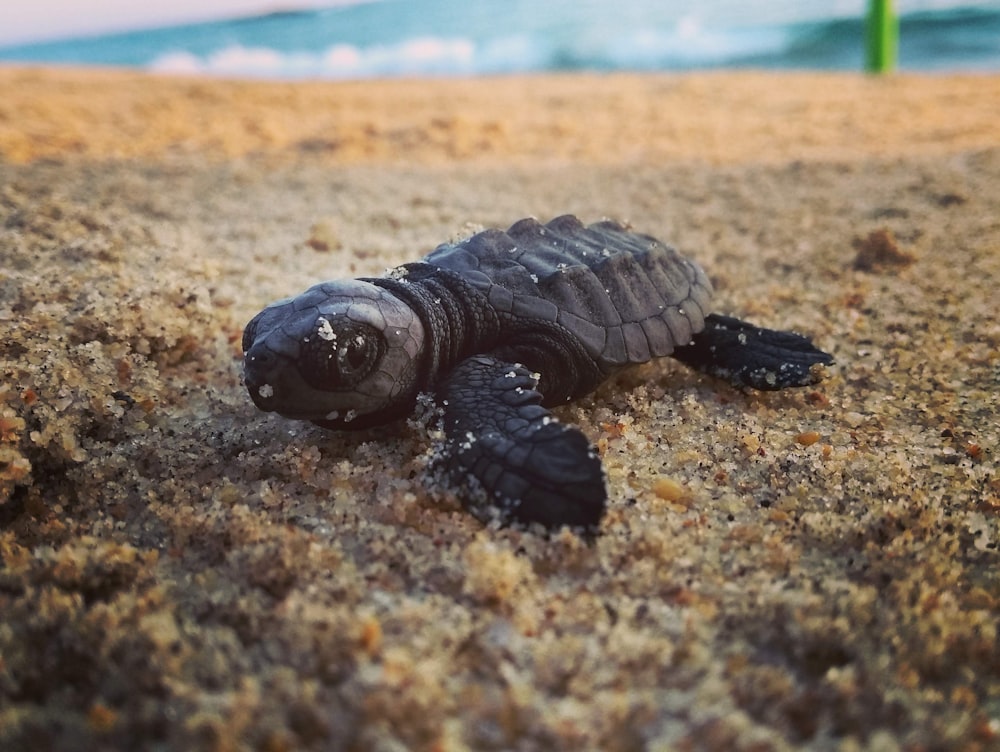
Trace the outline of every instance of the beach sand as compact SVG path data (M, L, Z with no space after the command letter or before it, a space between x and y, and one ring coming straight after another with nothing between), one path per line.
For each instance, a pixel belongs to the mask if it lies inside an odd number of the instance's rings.
M292 750L997 749L1000 744L1000 476L996 473L1000 438L1000 78L738 73L542 77L346 83L242 83L94 71L0 68L0 749ZM673 244L707 268L720 311L808 334L837 361L817 387L773 394L744 393L665 360L634 369L557 413L597 444L609 476L610 506L598 540L485 527L423 483L429 439L416 421L360 434L337 434L256 411L241 384L240 330L263 305L323 279L376 274L480 227L571 212L590 222L608 215Z

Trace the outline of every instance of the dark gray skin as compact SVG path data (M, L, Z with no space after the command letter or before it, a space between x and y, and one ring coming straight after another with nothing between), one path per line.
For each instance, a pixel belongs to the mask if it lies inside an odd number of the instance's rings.
M320 283L298 296L271 304L250 321L244 332L245 383L257 407L338 430L364 429L409 416L420 392L432 393L443 410L444 441L431 462L432 475L455 490L468 509L482 519L597 529L608 501L600 457L578 429L557 422L547 408L584 396L623 368L666 355L739 385L767 391L816 383L818 366L833 360L799 334L763 329L730 317L710 313L712 288L703 270L670 247L607 220L585 227L575 217L563 216L543 225L532 219L521 220L506 231L487 230L455 244L443 244L420 261L396 268L383 277Z

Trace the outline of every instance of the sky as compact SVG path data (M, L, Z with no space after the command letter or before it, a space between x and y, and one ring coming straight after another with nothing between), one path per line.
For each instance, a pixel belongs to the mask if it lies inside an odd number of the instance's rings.
M366 0L168 0L164 2L143 2L139 0L0 0L0 46L172 25L254 15L280 10L303 9L361 2ZM897 12L908 8L962 5L955 0L896 0ZM825 6L828 12L843 6L860 13L868 0L805 0ZM782 0L783 5L793 0Z
M167 25L179 23L213 20L294 8L298 9L337 5L337 0L171 0L161 3L138 2L134 0L0 0L0 45L4 45Z

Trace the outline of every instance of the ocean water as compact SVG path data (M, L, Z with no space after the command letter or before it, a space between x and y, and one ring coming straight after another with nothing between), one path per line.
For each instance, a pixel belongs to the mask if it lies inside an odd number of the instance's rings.
M161 72L259 78L362 78L401 76L502 74L541 71L656 71L725 68L856 70L862 68L865 0L794 1L790 0L710 0L700 3L659 0L358 0L319 10L286 11L253 17L0 48L0 61L129 67ZM897 1L901 19L899 68L916 71L1000 71L1000 2L970 3L924 0Z

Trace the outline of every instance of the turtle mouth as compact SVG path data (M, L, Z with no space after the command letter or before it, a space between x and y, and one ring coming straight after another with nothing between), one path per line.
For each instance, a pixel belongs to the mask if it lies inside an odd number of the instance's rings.
M266 383L258 385L254 384L249 381L244 381L252 401L257 408L265 412L273 412L275 409L270 400L273 395L273 387Z
M276 412L275 388L266 379L258 378L249 368L245 368L244 372L243 381L249 395L254 405L259 409L265 412Z
M312 421L324 417L312 411L298 411L280 403L273 386L267 383L255 384L246 380L245 384L250 397L254 405L263 412L277 414L286 419Z
M272 368L274 356L259 358L249 355L244 359L243 383L254 405L263 412L275 413L290 420L320 421L333 427L352 428L351 422L360 414L349 393L319 392L313 389L293 372Z
M315 417L313 413L295 409L289 402L288 395L294 392L281 376L280 369L275 367L276 358L272 355L266 354L262 357L255 354L249 354L244 358L243 383L254 405L263 412L274 412L291 419L308 420Z
M263 351L248 351L243 360L243 382L253 402L259 409L270 412L274 410L273 401L275 390L268 377L268 372L272 370L274 358L264 349Z

